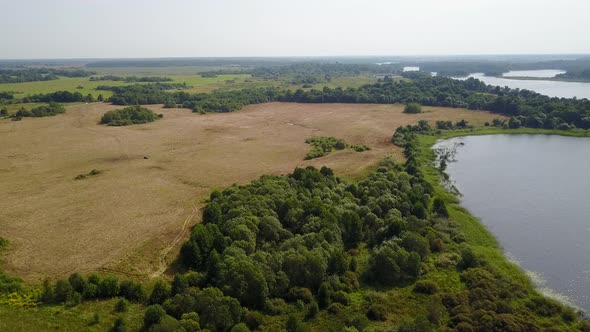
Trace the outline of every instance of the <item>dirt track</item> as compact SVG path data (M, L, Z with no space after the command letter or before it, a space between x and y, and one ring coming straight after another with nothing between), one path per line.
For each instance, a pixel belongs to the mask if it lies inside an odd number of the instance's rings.
M83 105L67 108L66 114L45 118L27 118L19 122L0 120L0 235L11 242L11 247L4 259L3 269L29 280L40 280L46 276L60 277L76 271L84 273L99 269L119 271L123 274L149 276L162 269L162 262L169 262L188 233L186 229L201 218L194 209L193 202L201 202L212 189L250 181L264 174L286 174L296 166L330 166L341 176L358 175L388 154L401 155L401 151L390 144L390 138L396 127L426 119L433 122L440 119L457 120L464 118L473 123L489 121L496 116L482 112L439 108L426 108L427 112L419 115L404 115L400 105L283 104L270 103L246 107L243 111L227 114L196 115L187 110L152 108L165 117L151 124L123 127L108 127L96 125L102 114L117 107L104 104ZM310 161L302 161L309 148L303 141L314 134L340 137L352 144L366 144L373 150L361 153L348 150ZM74 177L93 169L104 170L103 174L75 182Z

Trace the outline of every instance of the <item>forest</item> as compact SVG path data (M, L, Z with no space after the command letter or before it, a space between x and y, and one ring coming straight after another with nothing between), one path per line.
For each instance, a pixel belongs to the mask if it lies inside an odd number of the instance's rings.
M28 68L6 69L0 68L0 84L13 83L56 80L59 76L68 77L87 77L95 73L94 72L78 69L66 69L44 68Z
M129 83L144 82L166 82L173 81L173 79L168 77L152 76L140 76L142 77L134 76L124 76L108 75L103 76L94 76L90 77L90 81L107 81L105 80L114 81L121 81Z
M230 112L238 110L247 105L275 101L309 103L375 103L386 104L415 102L424 105L484 110L512 117L510 128L524 127L554 129L590 128L590 101L586 99L573 99L549 97L528 90L512 89L505 87L489 86L479 80L472 78L462 81L444 77L433 77L419 72L403 74L409 81L395 81L386 77L380 82L363 86L359 88L333 88L325 87L321 90L284 90L277 88L252 88L233 91L217 91L207 94L189 94L185 92L168 92L160 85L136 85L112 89L116 93L111 98L111 102L124 105L166 103L172 101L177 104L195 111L216 112Z
M247 185L236 185L212 193L203 214L203 222L193 228L189 240L183 244L179 259L181 269L170 282L158 279L149 290L139 283L110 276L72 274L68 279L45 283L39 299L43 303L67 303L74 306L86 300L120 297L114 310L127 307L129 302L145 304L143 331L197 331L204 328L214 331L284 330L289 331L309 331L316 329L335 331L368 331L387 326L389 331L532 331L574 329L587 330L590 325L579 319L573 310L537 294L526 281L510 278L477 254L465 242L465 236L449 215L447 204L424 179L419 166L419 150L411 136L423 129L416 127L407 132L405 152L408 159L404 166L387 159L363 181L351 182L340 179L328 168L297 168L287 176L265 176ZM407 306L416 312L394 326L387 322ZM20 289L19 282L4 276L0 284L6 290ZM458 280L456 287L441 281L439 275ZM126 324L123 314L114 327Z

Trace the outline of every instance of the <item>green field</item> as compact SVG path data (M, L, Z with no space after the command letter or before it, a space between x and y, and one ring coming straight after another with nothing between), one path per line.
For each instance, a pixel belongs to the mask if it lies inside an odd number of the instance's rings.
M62 91L79 92L84 95L90 94L96 97L101 94L106 98L112 95L112 91L100 91L95 89L99 86L120 86L133 84L121 81L90 81L90 77L76 78L61 77L57 80L30 82L10 84L0 84L0 92L14 92L16 98L21 98L28 95L50 93L58 91ZM246 74L236 75L220 75L216 77L206 78L196 75L178 75L170 76L174 81L168 83L185 83L193 87L186 92L206 92L221 88L232 87L239 88L244 87L236 83L242 83L251 76ZM235 81L232 85L231 81Z

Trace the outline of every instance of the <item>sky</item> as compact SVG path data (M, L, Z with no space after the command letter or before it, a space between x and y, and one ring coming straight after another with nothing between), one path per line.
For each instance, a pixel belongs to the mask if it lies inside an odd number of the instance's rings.
M439 55L508 54L575 54L590 53L590 0L321 0L50 0L0 0L0 59L99 58L287 56Z

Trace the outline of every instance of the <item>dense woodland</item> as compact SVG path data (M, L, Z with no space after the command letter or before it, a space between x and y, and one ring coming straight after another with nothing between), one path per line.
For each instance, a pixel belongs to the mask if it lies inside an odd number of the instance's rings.
M238 110L245 105L275 101L310 103L381 103L385 104L418 102L423 105L462 108L489 111L513 117L509 124L511 128L525 127L554 129L590 128L590 101L586 99L551 98L528 90L511 89L506 87L489 86L479 80L471 78L463 81L442 77L434 77L421 73L407 73L403 75L412 80L396 81L386 78L381 82L356 88L333 88L325 87L321 90L283 90L276 88L254 88L235 91L218 91L207 94L189 94L185 92L168 92L157 85L137 85L115 89L115 94L110 100L117 104L132 104L141 103L148 104L173 102L195 111L218 112L229 112Z
M504 73L513 70L529 70L552 69L560 69L568 72L567 76L561 76L558 78L568 78L569 75L575 76L579 73L590 68L590 58L586 57L566 60L555 60L547 59L543 60L533 59L517 59L509 60L497 59L493 60L491 59L483 60L479 59L455 60L442 60L438 61L434 60L418 61L404 61L403 64L409 66L419 66L422 71L429 72L437 72L438 75L452 77L465 77L472 73L483 73L490 76L500 76Z
M55 80L59 78L59 76L68 77L87 77L95 73L80 69L65 69L43 68L19 68L17 69L0 69L0 84L29 82L38 81L44 81Z
M559 74L555 77L559 78L575 80L590 80L590 69L584 68L586 69L574 70L569 70L565 73L563 74Z
M103 76L94 76L90 77L90 81L107 81L105 80L114 81L121 81L129 83L144 82L166 82L173 81L173 79L168 77L154 76L140 76L142 77L134 76L124 76L108 75Z
M336 177L330 169L298 168L288 176L264 176L250 184L213 192L203 215L203 223L194 227L189 240L181 247L180 262L187 272L178 273L170 283L160 279L148 290L139 283L110 276L102 277L95 274L85 277L75 274L56 283L45 282L39 299L44 303L66 303L74 306L84 300L122 297L114 309L124 308L129 301L147 305L143 321L145 331L197 331L204 328L214 331L284 330L289 331L309 331L313 328L328 331L434 331L529 331L588 330L590 324L579 320L574 311L535 293L527 281L509 278L472 251L459 227L450 218L445 201L435 195L433 189L422 177L419 161L419 150L411 136L424 129L418 127L409 129L405 145L407 160L405 167L386 159L376 171L360 182L347 182ZM16 281L0 274L0 289L17 290L22 286ZM392 324L399 311L413 310L406 320ZM455 280L459 287L438 283L440 274ZM114 324L125 324L123 317Z
M358 76L364 74L387 74L392 75L401 73L401 69L399 65L354 64L328 63L299 63L286 66L262 67L258 67L252 70L252 76L270 79L283 79L292 84L313 84L329 82L335 77L345 76L349 77Z

